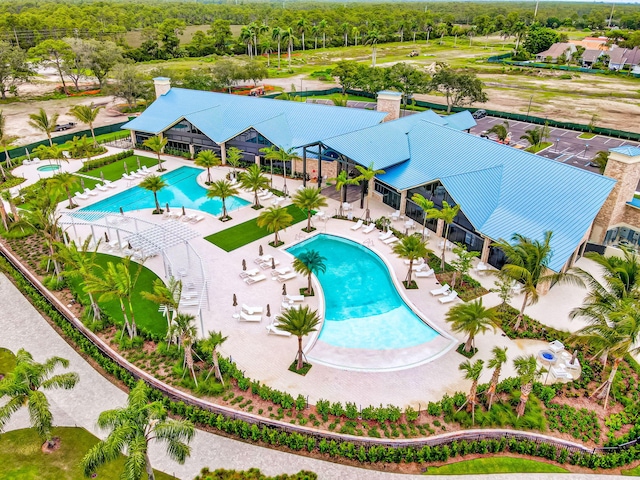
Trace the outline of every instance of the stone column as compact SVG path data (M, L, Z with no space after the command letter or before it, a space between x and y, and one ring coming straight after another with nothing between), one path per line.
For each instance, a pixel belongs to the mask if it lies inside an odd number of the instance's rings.
M132 144L134 149L136 145L136 132L132 130L130 132L130 136Z
M398 119L400 115L400 106L402 98L402 94L400 92L390 91L381 91L377 93L377 103L376 110L380 112L386 112L389 114L384 118L384 122Z
M255 164L259 166L260 166L260 157L259 155L255 155L254 158Z
M303 187L306 187L306 181L307 161L307 146L303 147L302 168Z
M189 148L190 156L191 159L194 159L195 155L195 151L194 146L193 144L189 144Z
M399 211L401 216L405 215L406 208L407 190L402 190L400 193L400 204Z
M320 144L318 147L318 181L317 179L318 185L318 189L322 189L322 147Z
M226 154L226 143L221 143L220 146L220 156L222 165L226 165L227 161Z
M436 235L442 237L444 232L444 222L442 219L438 219L437 222Z
M490 252L490 246L492 242L490 238L484 236L484 240L481 253L480 260L480 261L484 263L488 263L488 260Z
M171 79L167 77L157 77L153 79L156 98L168 93L171 88Z

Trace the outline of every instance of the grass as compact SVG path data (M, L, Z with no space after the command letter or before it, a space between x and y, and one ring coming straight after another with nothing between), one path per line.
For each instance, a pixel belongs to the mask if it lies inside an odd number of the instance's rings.
M543 142L536 146L531 146L525 149L525 151L532 153L537 153L551 146L553 142Z
M311 364L304 362L302 368L299 370L296 369L297 365L297 360L294 360L292 364L289 366L288 370L299 375L304 376L308 373L312 366Z
M26 429L11 431L0 435L0 463L2 467L2 480L80 480L85 478L79 464L83 456L94 444L98 443L98 438L82 428L66 427L58 427L53 429L53 434L61 439L61 445L59 449L49 454L42 453L41 448L42 443L35 431L31 429ZM97 478L118 480L122 473L124 465L124 456L123 456L97 470ZM156 472L156 480L166 480L175 478L161 472ZM147 478L146 473L143 478Z
M16 361L15 356L9 349L4 348L0 348L0 376L5 375L11 372L15 366Z
M595 137L597 135L593 133L586 133L586 132L579 135L578 134L578 138L583 139L591 139Z
M496 457L492 458L481 458L449 464L439 467L428 467L426 475L469 475L486 474L509 473L568 473L568 471L554 465L542 462L519 458L503 457Z
M375 99L374 99L367 97L349 94L348 96L348 100L350 101L354 101L365 102L375 103ZM311 99L323 99L332 100L334 96L335 95L341 95L339 94L335 94L333 95L318 95L310 97L306 97L306 98Z
M272 234L265 228L258 227L256 218L214 234L205 237L205 239L227 252L229 252ZM307 219L306 213L294 205L290 205L285 208L293 218L292 225Z
M149 168L157 165L157 158L155 158L144 156L134 155L115 162L82 174L87 175L99 179L100 177L100 172L102 172L106 180L114 181L119 180L124 172L124 164L126 163L129 172L134 171L138 169L138 159L140 160L140 164Z
M640 476L640 465L639 465L635 467L636 468L626 470L622 470L622 472L621 472L623 476Z
M153 334L162 336L166 335L167 326L166 321L162 314L158 310L158 305L141 297L141 291L152 291L152 283L158 276L147 268L143 267L137 282L135 290L132 296L134 308L135 319L137 326ZM123 317L118 299L107 302L98 302L102 310L115 320L118 324L123 325ZM104 254L97 254L96 259L97 266L106 267L108 262L119 262L122 258ZM74 279L69 281L71 288L82 298L88 302L88 295L82 290L81 286L82 280L78 279ZM136 271L136 263L132 262L132 276Z

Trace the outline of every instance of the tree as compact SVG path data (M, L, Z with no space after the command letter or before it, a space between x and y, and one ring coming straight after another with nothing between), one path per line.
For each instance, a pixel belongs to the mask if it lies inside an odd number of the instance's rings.
M328 181L331 182L335 182L335 190L341 193L341 199L339 208L340 216L344 215L343 214L343 205L346 201L346 189L347 185L356 185L360 183L356 178L350 179L346 170L341 170L337 177L329 178Z
M521 391L520 400L517 409L517 417L519 418L524 415L529 396L533 388L533 382L546 370L542 369L538 369L537 361L535 355L530 355L526 356L519 356L513 362L521 383Z
M228 50L228 45L233 41L233 34L230 27L232 22L219 18L214 20L210 28L207 33L212 39L213 45L219 54L225 54Z
M95 106L93 102L89 105L76 105L72 107L69 113L80 122L89 126L93 140L94 147L98 146L95 135L93 123L94 123L98 115L100 110L104 108L104 106Z
M428 218L427 213L430 210L434 207L434 202L425 198L424 196L418 193L412 195L411 199L417 206L423 210L423 221L422 236L423 240L425 237L426 226L426 222Z
M319 272L326 273L326 258L321 255L317 250L305 250L298 255L294 260L293 267L296 272L306 275L308 279L308 286L306 291L306 295L312 295L312 286L311 282L313 273L317 275Z
M321 33L322 37L322 49L326 48L326 36L329 26L328 27L328 22L324 19L319 22L318 27L319 33Z
M450 264L454 269L454 273L451 282L451 289L455 288L456 282L456 277L459 272L461 281L463 284L465 275L467 275L472 266L472 260L480 255L480 252L476 251L468 251L465 244L459 243L453 250L453 253L458 257L451 260Z
M217 62L213 71L214 72L214 76L219 85L228 89L229 93L231 93L231 88L239 78L238 65L234 61L224 59Z
M38 114L29 114L29 125L39 131L46 134L49 141L50 146L53 146L51 135L55 129L59 116L58 112L49 117L43 108L40 108Z
M495 324L497 317L494 311L483 307L482 298L471 303L465 303L459 304L451 308L447 313L445 319L452 324L451 329L457 333L463 333L468 335L464 348L464 352L470 352L474 346L474 340L476 335L480 333L484 333L490 329L495 330Z
M487 409L490 410L494 400L500 378L501 370L502 366L507 362L507 347L503 348L496 346L492 350L492 356L487 365L489 368L493 369L492 377L486 393L488 397L488 405Z
M69 202L68 209L72 209L78 206L73 202L71 194L71 190L77 187L80 184L79 177L74 174L67 172L62 172L54 175L49 181L52 187L62 189L65 191Z
M367 37L365 41L365 45L368 44L372 46L372 67L376 67L377 48L377 44L381 36L378 30L374 29L367 32Z
M243 69L245 78L251 80L255 85L263 79L268 77L268 71L261 62L257 61L251 61L243 64Z
M321 194L321 190L313 187L306 187L296 192L292 199L293 204L302 210L306 211L308 223L307 222L306 232L309 233L312 231L311 226L311 211L328 205L326 198Z
M87 66L92 72L99 84L100 89L104 87L105 79L115 65L122 62L122 58L121 49L115 43L110 41L86 40L86 60Z
M112 79L108 86L108 91L117 98L122 98L127 102L128 108L132 110L136 107L138 98L144 98L149 92L149 86L143 76L139 73L134 65L129 63L119 63L113 66Z
M269 180L264 175L260 166L253 163L240 177L240 183L242 187L253 192L254 196L254 208L261 208L258 195L258 192L269 187Z
M355 167L361 174L354 179L359 182L363 182L363 193L364 195L365 184L367 189L366 206L366 212L365 217L370 220L370 216L369 203L370 199L374 190L374 180L376 175L381 175L385 173L385 171L381 169L375 169L372 161L367 168L360 165L355 165Z
M7 99L6 94L11 93L17 96L17 86L29 80L35 73L28 61L26 53L19 46L13 46L9 43L5 41L0 41L0 95L2 99Z
M165 312L167 319L167 338L170 346L172 339L171 333L172 322L177 314L182 291L182 281L178 280L171 276L166 285L161 278L156 278L152 285L152 292L144 291L140 292L142 297L157 304L166 309Z
M598 151L595 156L591 159L590 164L598 168L599 173L604 174L605 169L609 159L610 152L606 151Z
M472 413L472 425L475 425L475 407L477 403L477 387L480 375L482 374L484 364L484 360L478 360L472 364L467 360L459 365L459 370L464 371L466 380L471 380L472 384L465 404L469 406ZM460 409L461 409L465 406L463 405Z
M478 102L483 103L488 101L488 97L483 90L484 86L482 81L476 77L474 73L459 73L445 66L435 73L431 80L431 90L435 90L445 95L447 103L447 113L450 113L453 106L463 106Z
M234 178L236 178L236 168L238 168L240 161L243 157L243 152L239 148L235 147L230 147L226 152L226 163L232 167L232 173Z
M223 344L227 339L228 337L223 336L221 332L209 331L208 337L200 343L202 351L206 353L210 353L214 371L215 378L224 386L224 380L219 365L217 348Z
M164 211L161 208L158 200L157 193L168 185L166 181L162 177L155 175L148 175L139 185L140 187L153 193L155 203L156 207L153 213L156 214L160 214Z
M301 36L301 38L302 50L305 51L305 34L309 27L309 25L306 19L305 18L301 18L296 22L297 31Z
M197 337L197 328L195 325L195 316L190 314L178 313L175 317L171 326L170 337L177 337L179 347L184 349L183 369L186 366L193 378L197 388L198 385L197 378L194 370L193 347Z
M196 157L194 164L200 167L206 168L207 172L207 184L210 184L212 181L211 177L210 168L218 166L221 164L221 160L219 156L214 152L210 150L201 150Z
M489 290L492 292L497 293L501 301L499 308L501 311L505 311L508 307L509 302L513 296L513 280L500 272L496 273L497 279L494 283L495 287Z
M427 248L426 244L422 238L416 235L409 235L404 237L397 243L393 247L393 253L401 257L401 258L409 260L409 266L406 278L404 284L407 289L412 288L412 284L413 262L419 259L427 257L430 252Z
M0 110L0 146L4 149L6 165L10 167L12 166L11 158L8 150L14 143L18 138L17 136L7 134L6 121L7 117L4 115L2 110Z
M534 55L547 50L555 43L559 41L559 35L555 30L541 26L538 22L530 26L523 44L524 49L531 54Z
M268 208L260 214L257 220L257 225L262 228L266 228L269 232L273 232L275 234L273 244L276 247L280 245L280 241L278 235L279 231L288 227L292 224L293 218L284 207L273 206Z
M529 143L531 147L538 147L542 143L543 139L543 129L540 127L534 127L533 129L529 129L525 130L525 134L519 137L525 140Z
M394 65L388 69L388 79L390 86L402 92L405 108L412 96L417 93L427 93L431 87L429 75L417 69L412 65L402 62Z
M283 30L278 27L273 27L272 30L272 39L277 42L277 49L278 69L282 68L281 67L281 46L282 36Z
M81 464L84 474L88 477L103 465L119 458L121 454L126 454L122 478L128 480L140 480L145 470L149 480L155 480L155 476L148 453L149 445L152 440L166 444L166 454L173 460L183 465L191 450L188 444L195 435L195 429L191 421L169 418L161 401L150 402L150 390L141 379L131 390L125 407L101 412L97 422L98 427L109 431L107 438L93 446L82 459Z
M345 94L347 89L352 89L357 86L360 75L360 70L359 65L357 62L350 60L340 60L331 71L331 75L336 78L342 89L342 93Z
M226 199L239 193L239 190L232 184L228 181L224 179L213 182L213 183L209 188L207 192L207 198L220 198L222 202L222 207L223 207L221 219L232 219L227 213L226 204Z
M69 94L65 80L65 75L63 69L65 59L69 58L72 54L72 50L68 43L62 40L52 39L48 39L43 41L29 51L30 56L40 57L41 62L46 65L50 65L55 67L61 80L63 88L65 94Z
M43 363L36 362L31 354L24 349L20 349L16 354L16 363L14 369L5 376L0 382L0 399L6 400L0 408L0 432L14 413L24 406L28 408L31 427L35 429L42 441L51 444L53 419L49 402L43 390L60 389L70 390L75 387L79 379L78 373L71 372L52 375L57 367L69 368L69 361L63 358L55 356L48 359Z
M507 138L509 134L509 124L506 120L499 124L494 124L486 133L494 133L497 137L500 142L504 143Z
M289 68L291 68L291 53L293 49L293 45L295 38L293 28L289 27L289 28L282 30L282 39L287 43L287 47L288 59Z
M166 170L162 165L161 154L168 142L168 138L159 136L155 136L147 139L143 141L143 145L152 151L157 154L158 160L158 166L157 171L162 172Z
M443 200L441 209L434 208L430 209L426 212L428 218L440 220L444 221L445 227L444 239L445 245L449 235L449 229L460 209L460 205L454 205L452 208L447 202ZM447 249L443 246L441 258L441 264L440 269L444 272L445 264L445 251Z
M298 308L291 308L285 311L275 319L278 323L278 329L288 332L294 335L298 338L298 346L296 370L300 370L303 366L303 356L302 341L303 337L317 330L320 320L317 311L311 309L307 304Z

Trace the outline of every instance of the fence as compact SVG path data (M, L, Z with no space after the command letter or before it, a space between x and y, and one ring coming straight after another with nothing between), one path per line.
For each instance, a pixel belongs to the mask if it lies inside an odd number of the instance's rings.
M616 71L581 67L566 65L551 64L542 62L524 61L512 61L506 59L511 58L511 53L499 55L490 57L486 60L491 63L498 63L515 66L547 69L554 70L571 71L594 74L600 73L604 74L632 76L636 78L640 78L640 74L630 73L624 73Z

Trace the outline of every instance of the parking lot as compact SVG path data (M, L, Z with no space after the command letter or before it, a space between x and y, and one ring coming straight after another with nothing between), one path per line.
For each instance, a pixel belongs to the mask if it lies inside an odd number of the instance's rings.
M550 128L550 135L546 141L553 142L551 146L537 154L539 155L591 171L598 172L597 168L588 165L592 158L600 151L605 151L616 147L629 145L638 146L638 142L602 136L598 135L590 139L579 139L580 132L556 128ZM523 148L529 147L528 141L519 139L526 131L540 125L517 121L509 121L509 130L512 136L511 145L518 145ZM478 135L489 129L495 124L503 123L504 119L493 117L486 117L476 120L477 126L471 129L471 133ZM496 139L495 134L489 137Z

